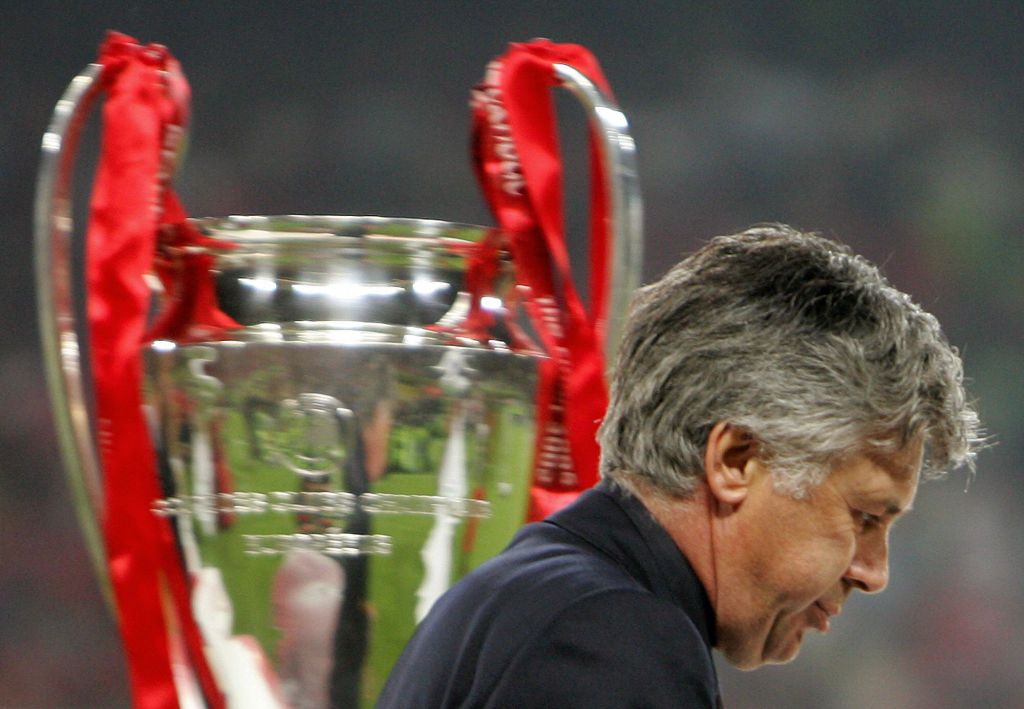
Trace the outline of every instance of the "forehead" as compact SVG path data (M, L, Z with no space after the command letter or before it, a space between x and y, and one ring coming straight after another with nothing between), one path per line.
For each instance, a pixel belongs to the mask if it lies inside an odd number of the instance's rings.
M923 447L920 442L915 442L894 453L873 453L854 456L838 463L829 477L831 481L847 494L869 498L884 503L891 513L896 514L909 508L916 494L922 462Z

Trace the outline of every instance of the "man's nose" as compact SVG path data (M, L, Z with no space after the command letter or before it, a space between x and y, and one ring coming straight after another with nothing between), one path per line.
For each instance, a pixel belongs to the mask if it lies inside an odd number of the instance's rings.
M866 536L860 540L856 553L844 578L855 587L867 593L878 593L885 589L888 583L889 576L888 553L888 534L880 531L880 533Z

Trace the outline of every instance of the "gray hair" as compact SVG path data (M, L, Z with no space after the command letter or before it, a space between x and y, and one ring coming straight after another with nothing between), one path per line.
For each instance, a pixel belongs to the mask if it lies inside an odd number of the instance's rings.
M671 269L661 280L637 291L614 368L609 408L599 432L602 476L625 483L635 480L677 497L691 494L703 473L703 454L712 426L723 420L749 431L758 441L764 462L772 468L776 487L797 496L822 480L836 461L850 454L895 451L921 436L926 444L925 473L934 475L961 464L971 465L981 438L977 415L964 396L961 358L945 338L936 319L887 282L874 265L835 242L782 225L766 225L731 236L718 237Z

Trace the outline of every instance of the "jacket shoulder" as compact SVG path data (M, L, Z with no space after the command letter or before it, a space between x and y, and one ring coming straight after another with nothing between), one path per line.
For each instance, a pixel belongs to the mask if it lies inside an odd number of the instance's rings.
M680 608L659 599L644 590L619 588L593 592L566 605L545 627L539 628L516 652L487 698L487 706L643 707L715 706L717 682L710 652L693 622Z

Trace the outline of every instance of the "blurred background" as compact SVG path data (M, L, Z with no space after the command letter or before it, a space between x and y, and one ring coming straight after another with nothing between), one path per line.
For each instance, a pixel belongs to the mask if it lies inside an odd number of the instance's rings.
M635 2L69 2L4 0L0 17L0 327L0 707L125 706L129 698L116 627L97 590L59 463L41 366L33 289L31 210L40 139L67 81L93 59L108 27L168 46L183 64L194 92L190 151L177 183L190 214L375 214L492 223L473 181L468 155L468 91L507 42L540 37L584 44L598 56L637 138L646 214L644 280L649 281L714 234L735 232L755 222L781 221L839 238L882 266L891 281L937 315L963 354L972 392L998 445L982 454L973 481L963 471L923 487L914 512L895 530L892 582L886 594L852 602L827 637L812 637L795 664L748 673L720 668L727 707L1024 707L1024 583L1024 488L1021 484L1024 340L1024 3L927 1ZM569 209L573 226L581 224L587 201L572 178ZM566 109L569 160L583 161L571 107ZM579 262L586 235L576 234L573 245Z

